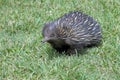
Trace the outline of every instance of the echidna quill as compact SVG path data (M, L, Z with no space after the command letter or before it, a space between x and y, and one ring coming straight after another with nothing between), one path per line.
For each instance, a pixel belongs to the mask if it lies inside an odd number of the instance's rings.
M72 11L70 12L65 14L61 17L53 21L45 23L42 31L42 34L44 38L42 41L42 42L46 42L50 43L53 48L60 52L64 51L68 53L68 54L72 54L70 52L75 50L79 50L84 47L89 46L95 45L99 43L100 43L102 37L101 33L100 26L96 20L95 20L91 17L81 12L77 11Z

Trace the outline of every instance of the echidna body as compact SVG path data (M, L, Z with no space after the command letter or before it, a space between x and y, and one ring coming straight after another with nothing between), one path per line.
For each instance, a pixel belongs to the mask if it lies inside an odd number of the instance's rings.
M61 17L55 20L44 24L43 30L42 32L44 39L41 41L46 42L47 42L51 44L51 46L57 50L58 51L67 51L77 49L77 50L82 48L86 46L91 46L97 44L101 41L102 35L101 37L101 32L100 27L96 20L95 20L91 17L81 12L77 11L72 11L70 12L65 14Z

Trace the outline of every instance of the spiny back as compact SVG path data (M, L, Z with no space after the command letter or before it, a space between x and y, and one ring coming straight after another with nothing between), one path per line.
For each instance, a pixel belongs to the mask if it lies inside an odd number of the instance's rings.
M101 32L100 27L96 20L95 20L91 17L81 12L75 11L73 12L71 12L67 13L55 21L56 25L55 33L57 34L57 37L64 38L71 38L69 39L74 40L78 42L83 41L81 42L85 41L84 42L86 41L97 40L101 39Z

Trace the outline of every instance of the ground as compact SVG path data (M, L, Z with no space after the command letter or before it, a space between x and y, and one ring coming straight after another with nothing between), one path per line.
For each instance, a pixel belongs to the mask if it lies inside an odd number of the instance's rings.
M0 80L120 80L120 1L118 0L0 0ZM43 25L45 22L53 20L68 12L75 10L81 11L93 17L100 23L103 37L102 41L102 45L101 45L97 47L89 48L79 53L83 53L81 54L77 53L73 55L69 56L68 55L60 54L53 49L51 47L49 44L43 44L40 42L42 38L41 32Z

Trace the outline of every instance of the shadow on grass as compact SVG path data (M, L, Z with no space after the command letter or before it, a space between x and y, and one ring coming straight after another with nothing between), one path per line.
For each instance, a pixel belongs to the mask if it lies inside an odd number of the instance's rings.
M69 54L65 52L58 52L54 49L52 49L50 50L49 48L49 53L47 53L50 60L51 59L60 57L64 57L62 56L66 57L67 55L67 57L72 56L77 56L78 57L84 55L88 53L87 49L82 49L78 51L75 50L75 53Z
M49 60L50 58L50 60L54 58L63 57L64 56L65 57L74 56L78 56L76 57L82 56L89 53L88 50L89 49L90 49L101 46L102 44L100 42L100 44L89 46L83 48L79 50L73 50L73 52L71 53L62 52L58 52L53 48L49 45L49 47L47 43L47 45L43 45L44 49L43 51L45 51L43 53L47 54L48 58Z

